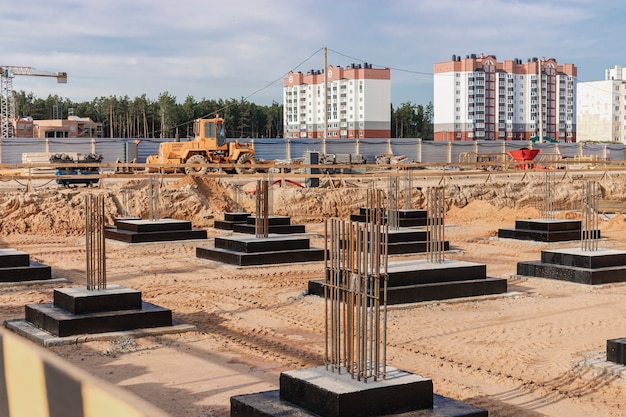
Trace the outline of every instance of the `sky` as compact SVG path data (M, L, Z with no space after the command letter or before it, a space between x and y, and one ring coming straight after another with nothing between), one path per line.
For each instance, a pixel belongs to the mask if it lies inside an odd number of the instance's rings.
M623 48L626 43L626 3L622 0L381 0L227 0L28 0L0 0L0 65L27 66L46 72L68 72L68 84L57 84L54 78L23 76L14 77L13 90L34 94L38 98L56 95L78 102L113 96L134 98L143 95L154 101L165 91L181 103L190 96L196 99L243 99L261 105L282 104L282 79L291 71L323 70L324 48L328 48L328 65L339 66L368 62L375 68L391 68L391 100L395 107L405 103L426 105L433 100L433 63L451 60L452 55L494 54L499 61L537 57L554 58L559 64L572 63L578 67L578 82L602 80L606 69L626 64Z

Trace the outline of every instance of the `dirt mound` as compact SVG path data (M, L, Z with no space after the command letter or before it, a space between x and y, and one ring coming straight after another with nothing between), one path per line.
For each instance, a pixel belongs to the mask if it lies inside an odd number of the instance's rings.
M515 209L507 207L497 207L487 202L480 200L475 200L462 207L453 206L448 210L447 215L448 220L455 222L488 222L486 223L512 221L518 219L524 219L539 218L541 214L538 209L532 208Z

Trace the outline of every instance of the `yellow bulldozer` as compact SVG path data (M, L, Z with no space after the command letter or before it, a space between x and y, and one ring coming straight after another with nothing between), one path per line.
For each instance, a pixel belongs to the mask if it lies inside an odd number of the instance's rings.
M197 119L194 122L194 139L190 141L164 142L159 145L158 154L147 156L146 163L148 172L184 172L188 174L204 174L211 169L209 164L237 164L232 168L239 174L250 174L257 171L252 165L257 163L253 145L249 143L240 143L236 141L227 142L226 137L223 117ZM226 168L227 172L233 169Z

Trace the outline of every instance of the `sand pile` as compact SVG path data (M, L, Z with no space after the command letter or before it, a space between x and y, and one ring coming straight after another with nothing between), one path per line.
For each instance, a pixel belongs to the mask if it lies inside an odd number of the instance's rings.
M82 188L41 188L31 192L7 189L0 192L0 204L3 214L0 224L0 234L33 233L45 235L82 235L84 228L84 199L82 193L105 193L107 223L112 224L114 218L126 215L150 218L150 179L108 180L104 189ZM443 182L448 216L452 221L490 222L507 219L539 218L544 189L545 175L538 174L513 181L507 176L490 178L487 182L484 178L455 177ZM245 211L252 213L256 211L256 179L241 177L218 179L207 177L186 177L179 179L165 179L159 181L160 218L187 219L197 228L211 227L216 219L221 219L226 211ZM377 181L377 187L386 191L387 181L383 179L357 179L350 181L324 179L318 188L305 188L301 180L276 181L271 187L273 214L289 216L297 223L315 223L331 217L347 218L366 205L369 181ZM553 196L558 218L579 219L581 180L563 177L558 183ZM439 178L414 179L410 209L427 209L427 188L443 184ZM614 175L600 183L601 199L626 200L626 177ZM404 197L405 190L401 190L399 201L400 208L405 208Z

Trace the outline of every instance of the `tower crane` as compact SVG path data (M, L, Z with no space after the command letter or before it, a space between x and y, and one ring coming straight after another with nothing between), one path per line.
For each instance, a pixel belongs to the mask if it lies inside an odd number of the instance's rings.
M67 83L67 72L49 72L36 69L31 67L21 66L4 66L0 65L0 138L7 138L13 136L13 120L15 120L15 99L13 93L13 78L18 75L21 76L32 76L55 77L58 83Z

